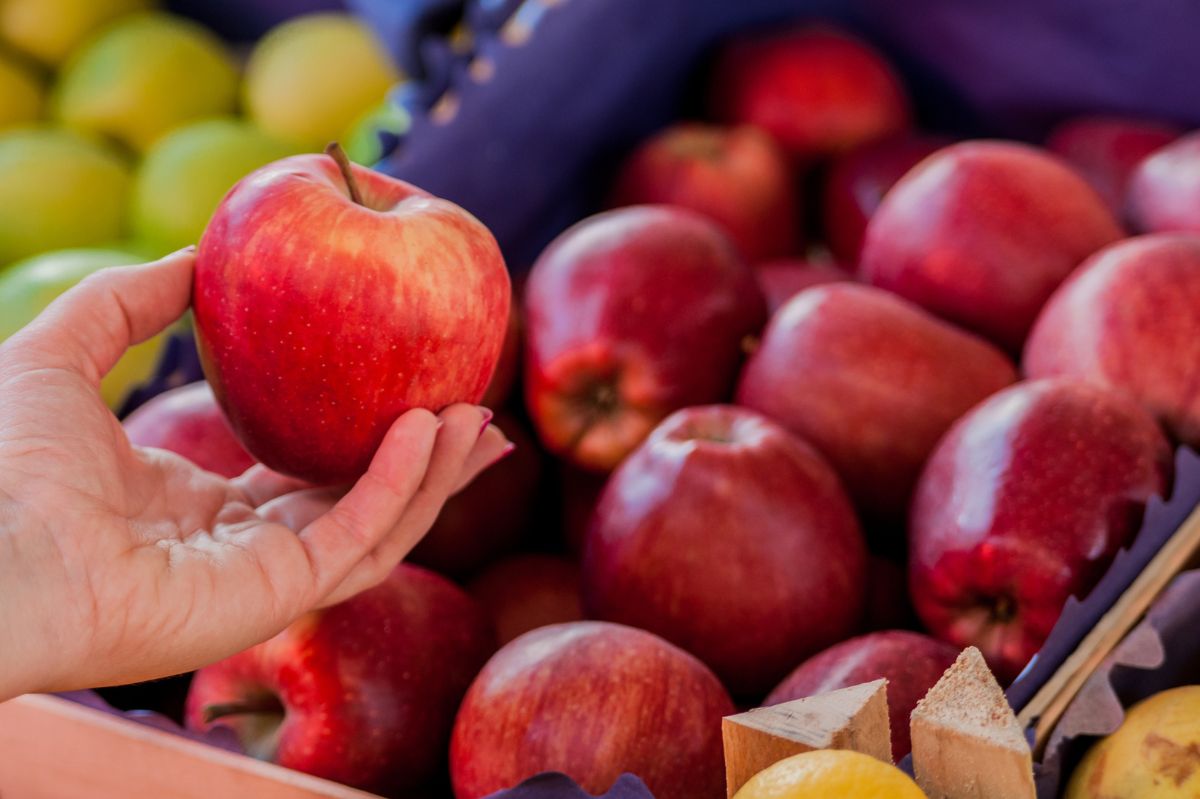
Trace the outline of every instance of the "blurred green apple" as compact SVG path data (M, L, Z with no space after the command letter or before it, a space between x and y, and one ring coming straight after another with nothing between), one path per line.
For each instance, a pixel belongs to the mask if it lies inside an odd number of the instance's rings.
M297 17L276 27L261 40L252 53L246 69L244 104L250 116L264 131L308 151L318 151L348 132L354 123L385 99L388 89L399 80L399 73L369 28L349 14L321 13Z
M145 260L136 254L116 249L71 249L42 254L0 270L0 341L5 340L31 321L58 296L92 273L107 267L133 264ZM110 408L117 409L131 390L153 375L168 335L163 333L131 348L101 383L101 395Z
M385 154L380 134L399 137L407 133L411 125L411 116L403 107L389 100L373 108L359 119L341 139L346 155L353 161L366 166L374 166Z
M0 265L44 251L109 243L122 237L131 179L125 161L103 145L68 131L50 128L22 128L0 133Z
M0 38L15 49L50 66L58 66L92 33L105 24L127 13L145 9L155 4L151 0L0 0Z
M136 240L160 255L197 242L214 210L227 191L246 174L268 163L295 153L293 148L260 131L251 123L230 118L206 120L177 129L163 138L148 151L135 177L131 215L132 230Z
M109 26L68 60L52 99L55 115L65 124L80 131L108 136L139 152L144 152L160 137L183 124L206 117L228 115L235 109L238 84L237 66L221 41L205 28L189 20L168 14L149 12L130 15Z
M36 121L41 116L44 92L41 79L34 70L20 60L0 50L0 129L23 125ZM4 1L0 0L0 8Z

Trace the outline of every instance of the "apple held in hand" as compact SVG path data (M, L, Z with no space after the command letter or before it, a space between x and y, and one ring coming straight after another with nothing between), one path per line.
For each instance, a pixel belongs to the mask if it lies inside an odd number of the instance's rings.
M622 773L638 775L658 799L720 799L724 794L720 719L735 710L719 680L694 657L650 633L620 625L597 622L576 622L540 628L515 639L492 657L469 689L456 718L451 747L451 775L456 799L480 799L544 771L564 771L590 794L605 793Z
M525 386L528 410L545 447L575 464L596 471L612 470L668 413L685 406L720 401L730 396L746 335L757 333L765 320L765 303L753 275L715 224L692 211L668 206L633 206L599 214L576 224L558 237L539 258L529 276L525 298L526 332Z
M759 414L729 405L687 408L670 416L612 475L595 512L586 539L582 573L584 609L588 616L648 629L698 656L721 678L735 696L759 697L803 658L853 633L861 619L865 601L866 551L857 520L832 468L807 444Z
M792 298L772 319L757 350L744 368L737 391L737 403L766 414L818 448L828 458L861 508L874 519L890 520L904 517L913 488L927 457L949 426L978 402L1017 380L1015 367L1004 354L985 341L945 323L899 297L868 286L839 284L813 287Z
M1172 466L1170 446L1151 416L1124 394L1086 383L1060 378L1020 383L991 397L957 422L930 457L914 497L910 528L910 587L918 615L933 634L958 646L978 646L1000 680L1011 680L1041 647L1070 595L1084 596L1139 527L1145 502L1152 496L1165 494Z
M1092 187L1056 157L1027 145L996 141L972 141L950 145L921 162L889 191L867 226L859 272L866 282L896 293L942 317L974 331L1017 353L1041 308L1057 286L1084 259L1103 246L1122 237L1121 227Z
M321 484L348 482L362 474L391 423L405 411L418 406L436 411L455 402L479 402L494 371L505 334L510 300L509 280L498 245L484 226L462 209L403 182L325 155L304 155L282 160L250 174L234 187L219 206L201 240L197 257L194 297L197 337L205 372L234 429L251 454L275 470Z
M1024 368L1030 377L1071 376L1127 392L1153 413L1175 438L1192 447L1200 447L1200 235L1182 233L1146 235L1125 240L1105 248L1090 259L1054 294L1039 318L1025 349Z
M202 468L229 478L239 476L256 463L235 438L208 384L201 381L168 391L153 398L140 407L124 420L123 426L131 444L168 450L186 458Z
M340 604L305 616L269 641L196 672L185 710L188 728L204 730L218 723L232 729L249 754L284 766L368 790L396 793L418 789L443 773L449 737L460 699L495 645L491 624L475 601L443 577L402 563L383 583Z

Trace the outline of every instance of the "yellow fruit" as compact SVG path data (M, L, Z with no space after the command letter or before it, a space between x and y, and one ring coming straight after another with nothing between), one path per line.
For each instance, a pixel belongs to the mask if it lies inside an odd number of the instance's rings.
M109 243L122 235L130 181L127 167L122 159L102 145L67 131L47 128L11 130L0 135L0 265L44 251Z
M86 133L110 137L141 153L166 133L186 123L207 117L229 115L235 108L239 75L230 53L214 34L192 21L162 13L142 13L129 16L109 26L68 61L52 99L55 116L68 126Z
M0 343L30 322L57 297L90 274L103 268L142 262L142 258L125 250L77 249L43 254L12 265L0 272ZM130 349L101 383L101 395L110 408L117 409L133 388L147 380L153 375L167 338L167 334L160 334Z
M348 131L355 122L383 101L389 88L399 80L399 73L370 29L349 14L321 13L299 17L275 27L258 43L246 67L244 103L250 117L266 132L306 150L318 151Z
M40 78L34 71L20 61L0 52L0 129L26 124L36 121L41 115L44 91Z
M1161 692L1142 701L1129 710L1122 724L1116 731L1093 746L1073 774L1066 795L1066 799L1194 799L1200 796L1200 686L1186 686Z
M64 60L92 33L105 24L127 13L144 9L153 6L152 0L0 0L0 38L16 49L50 66L56 66Z
M815 750L784 759L758 773L735 794L734 799L927 799L911 778L894 766L858 752L837 750Z

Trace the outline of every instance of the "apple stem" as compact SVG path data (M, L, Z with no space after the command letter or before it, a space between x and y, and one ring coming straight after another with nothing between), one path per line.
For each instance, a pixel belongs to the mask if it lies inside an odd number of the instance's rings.
M205 723L211 723L216 720L230 716L257 713L283 713L283 707L277 697L268 695L248 700L213 704L205 706L201 712Z
M324 153L332 158L337 165L347 185L351 200L357 204L364 205L356 180L353 174L350 160L338 142L331 142L325 149Z

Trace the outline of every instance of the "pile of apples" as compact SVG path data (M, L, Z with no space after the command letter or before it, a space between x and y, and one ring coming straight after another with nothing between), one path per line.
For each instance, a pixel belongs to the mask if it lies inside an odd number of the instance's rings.
M363 141L360 133L400 75L367 26L348 14L316 14L290 19L269 32L244 58L212 32L192 20L155 9L155 0L4 0L0 12L0 341L29 321L55 296L98 268L144 261L197 242L219 200L235 182L252 170L293 153L319 151L332 140ZM105 383L106 398L116 408L131 388L151 375L163 344L161 337L138 348Z
M717 798L723 790L719 718L735 710L887 677L895 758L907 753L907 715L964 645L978 646L1002 680L1013 680L1043 643L1068 597L1085 595L1139 528L1146 501L1171 489L1173 444L1200 445L1200 218L1200 136L1141 119L1081 118L1064 123L1041 148L1009 141L952 141L913 132L909 98L886 61L866 44L829 28L799 28L740 38L725 46L711 69L710 121L678 123L637 147L614 180L609 209L561 233L531 268L486 402L507 406L496 419L520 449L452 501L432 532L384 584L194 676L186 709L191 727L230 726L252 755L390 795L486 796L542 771L563 770L591 793L604 792L623 771L640 775L659 799ZM229 431L207 386L166 394L126 422L134 443L171 448L230 476L252 461ZM520 402L511 396L516 373L524 372Z

